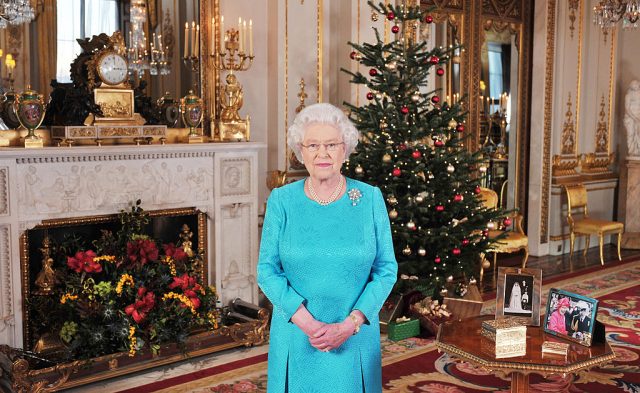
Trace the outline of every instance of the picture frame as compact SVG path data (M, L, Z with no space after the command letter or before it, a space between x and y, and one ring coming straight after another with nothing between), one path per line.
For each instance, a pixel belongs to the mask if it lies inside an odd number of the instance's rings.
M523 319L523 324L531 326L540 326L541 291L542 283L542 269L533 269L509 267L499 267L497 279L496 310L495 316L497 320L508 317L517 317Z
M551 288L548 297L543 328L546 333L565 339L572 341L585 346L591 346L597 333L596 328L597 323L596 318L598 303L597 299L591 298L559 289ZM566 306L566 311L562 311Z

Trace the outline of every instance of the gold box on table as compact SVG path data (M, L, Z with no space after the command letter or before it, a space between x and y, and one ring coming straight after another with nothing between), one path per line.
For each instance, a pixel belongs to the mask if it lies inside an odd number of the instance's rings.
M488 340L483 340L483 344L490 346L494 349L496 358L503 358L521 356L526 355L526 340L527 328L522 319L517 318L510 318L482 321L481 334Z

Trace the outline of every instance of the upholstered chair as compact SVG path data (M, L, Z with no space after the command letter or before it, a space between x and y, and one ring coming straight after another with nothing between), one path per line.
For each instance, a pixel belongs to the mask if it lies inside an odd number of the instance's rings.
M567 220L569 225L570 235L570 256L573 256L574 245L576 236L586 236L586 241L584 251L585 257L589 246L591 235L597 235L599 240L599 251L601 264L604 265L603 251L604 235L610 233L618 233L617 243L618 259L621 260L621 239L624 228L624 224L620 222L595 219L588 217L587 198L587 192L586 187L582 184L575 184L573 185L565 185L567 200Z
M523 230L522 225L523 216L516 212L509 215L513 222L511 228L503 227L498 223L495 224L496 228L489 231L489 238L494 239L502 237L493 243L488 251L493 253L493 265L495 270L497 263L497 253L514 253L524 249L524 256L522 262L522 268L525 268L529 256L528 239ZM497 209L499 201L497 193L491 189L481 188L480 197L485 208L490 209ZM485 261L483 256L480 271L480 280L482 280L485 266Z

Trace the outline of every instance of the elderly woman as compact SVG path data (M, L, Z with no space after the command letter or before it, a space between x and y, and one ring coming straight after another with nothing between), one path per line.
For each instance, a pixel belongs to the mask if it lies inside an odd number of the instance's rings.
M358 142L359 133L341 110L329 104L321 103L307 107L298 114L289 130L288 144L308 171L310 177L273 190L268 201L262 236L258 267L258 283L274 306L271 329L268 369L268 389L269 393L286 392L381 392L381 362L378 313L396 280L397 268L386 207L380 190L364 183L344 177L339 170Z
M552 331L565 335L569 334L566 327L565 313L566 314L570 307L570 303L569 298L564 297L558 301L555 312L554 310L549 318L547 328Z

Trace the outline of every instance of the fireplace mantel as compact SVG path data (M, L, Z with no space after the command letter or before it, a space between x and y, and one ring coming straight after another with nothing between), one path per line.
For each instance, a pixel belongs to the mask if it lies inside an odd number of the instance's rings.
M20 237L23 232L39 224L44 220L118 213L137 199L141 199L144 210L155 210L186 207L195 207L208 214L208 259L209 282L215 283L224 304L237 297L257 304L258 292L255 278L258 244L258 193L257 180L258 152L266 147L264 143L247 142L243 143L222 143L126 146L51 147L34 150L12 148L0 150L0 343L20 347L22 343L22 305L20 271Z

